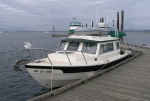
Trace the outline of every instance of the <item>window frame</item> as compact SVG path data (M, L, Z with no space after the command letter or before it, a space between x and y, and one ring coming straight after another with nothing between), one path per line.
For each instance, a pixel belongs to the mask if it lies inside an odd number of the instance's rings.
M120 48L120 42L116 42L116 50L119 50Z
M97 51L97 48L98 44L96 43L90 42L83 42L82 50L80 50L84 53L86 53L95 55ZM87 52L83 51L84 45L84 43L96 44L94 45L96 45L95 50L93 53L89 52ZM90 46L90 48L91 48L91 47Z
M99 54L102 54L114 51L114 45L114 43L112 42L108 42L110 43L101 43L100 45ZM113 46L113 47L110 47L113 49L109 50L108 51L109 47L109 44L113 44L110 46ZM102 44L104 46L102 50ZM103 53L102 51L103 49Z
M61 51L65 50L65 47L67 42L65 41L61 41L57 49L57 51ZM65 43L63 49L60 50L60 45L61 47L62 43Z
M113 42L111 43L107 43L107 52L114 51L114 47ZM111 46L111 47L110 48L110 46ZM111 48L112 48L112 49L111 50Z
M69 42L66 50L69 51L78 51L79 45L80 47L80 42L76 42L72 41L73 42ZM78 45L77 50L68 50L70 43L78 43Z

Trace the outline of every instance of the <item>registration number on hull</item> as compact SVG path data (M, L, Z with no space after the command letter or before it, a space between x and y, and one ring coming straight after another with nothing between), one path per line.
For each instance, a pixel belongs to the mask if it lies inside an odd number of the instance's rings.
M37 73L52 73L52 71L50 70L42 70L44 69L41 70L37 69L32 72Z

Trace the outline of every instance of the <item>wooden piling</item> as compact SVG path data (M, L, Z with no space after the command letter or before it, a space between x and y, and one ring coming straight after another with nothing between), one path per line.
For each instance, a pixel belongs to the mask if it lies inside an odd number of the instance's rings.
M100 18L100 23L104 23L104 18L102 18L104 17Z
M91 21L91 26L92 28L94 24L93 23L95 22Z
M119 32L119 12L117 12L117 28Z
M124 10L122 10L121 13L121 31L123 31L124 25Z
M104 18L102 18L102 23L104 23Z

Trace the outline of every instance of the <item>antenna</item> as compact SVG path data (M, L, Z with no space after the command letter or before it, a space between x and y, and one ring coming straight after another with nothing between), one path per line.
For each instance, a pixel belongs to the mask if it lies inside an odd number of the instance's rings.
M107 27L108 25L108 18L109 12L107 12Z
M75 22L77 18L75 16L73 19L74 23Z
M97 25L97 5L96 7L96 27Z

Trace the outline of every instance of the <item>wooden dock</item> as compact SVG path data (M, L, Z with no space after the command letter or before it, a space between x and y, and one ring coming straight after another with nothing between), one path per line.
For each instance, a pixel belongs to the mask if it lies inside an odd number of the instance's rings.
M53 91L36 97L29 100L27 101L150 101L150 53L150 49L140 47L130 46L133 50L137 51L133 51L134 57L131 58L112 67L108 69L103 71L99 71L90 77L77 81L71 84L65 86ZM141 51L143 52L141 54L140 50Z

